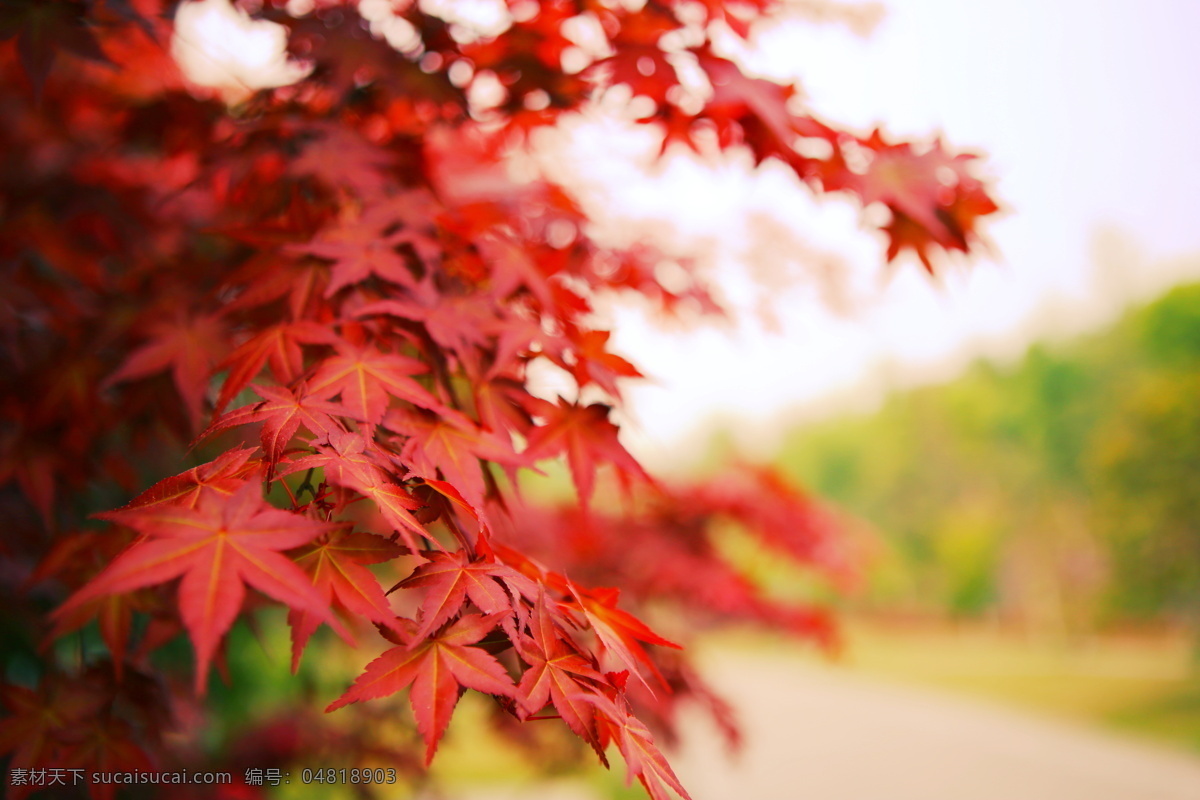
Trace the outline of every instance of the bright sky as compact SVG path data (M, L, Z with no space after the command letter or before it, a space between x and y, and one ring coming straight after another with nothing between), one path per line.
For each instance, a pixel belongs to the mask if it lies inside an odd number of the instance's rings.
M982 150L1008 214L986 228L998 258L951 267L940 284L928 281L914 261L891 271L881 268L883 242L859 229L855 214L839 201L816 202L774 170L749 180L724 172L714 180L681 162L668 164L662 177L650 185L611 166L604 136L591 136L579 151L579 169L607 187L606 206L629 216L613 228L647 232L643 214L682 220L682 230L708 239L718 262L786 255L789 236L842 254L858 311L841 318L809 291L774 292L781 330L771 334L746 313L735 332L709 331L662 335L638 313L617 312L614 342L658 381L628 389L634 421L627 444L647 461L666 463L704 442L697 432L719 415L732 423L740 441L752 449L770 449L780 420L806 405L812 414L876 403L887 387L950 378L978 354L1012 358L1033 338L1084 329L1110 319L1127 298L1147 298L1187 276L1200 277L1200 247L1200 176L1195 148L1200 139L1200 50L1200 3L1174 2L895 0L871 37L861 40L838 26L786 25L761 33L755 66L773 77L800 79L814 110L831 120L868 129L880 121L893 133L919 137L941 132L950 143ZM778 223L757 239L749 222L756 214Z
M731 163L713 171L685 158L670 158L646 176L652 138L620 134L602 123L577 124L548 151L594 207L598 233L618 241L647 236L710 264L738 315L736 327L665 331L635 308L611 308L615 348L634 360L654 381L625 387L631 416L625 443L647 462L663 465L703 446L702 432L716 417L726 418L749 449L769 449L780 420L807 407L809 414L871 405L891 386L949 378L978 354L1014 358L1032 338L1084 329L1110 319L1128 298L1146 298L1188 276L1200 277L1200 244L1200 177L1194 148L1200 140L1200 60L1200 3L1182 1L980 0L894 0L873 35L862 40L840 26L793 22L761 30L748 62L765 75L800 82L814 110L831 121L867 130L882 121L893 134L922 137L940 133L952 144L981 150L1008 214L986 227L997 259L949 263L940 282L931 282L913 262L882 269L884 243L861 227L854 207L839 200L816 201L780 167L748 173L747 164ZM769 288L746 277L748 270L791 274L793 289ZM757 309L769 300L776 324L764 327Z

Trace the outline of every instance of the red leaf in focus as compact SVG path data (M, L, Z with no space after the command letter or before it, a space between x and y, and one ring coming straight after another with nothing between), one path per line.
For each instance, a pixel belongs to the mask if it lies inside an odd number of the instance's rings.
M441 547L411 512L423 506L391 478L376 454L377 448L369 448L362 434L334 431L327 436L327 443L317 443L317 454L303 457L289 463L281 472L285 475L312 468L324 468L326 480L335 485L353 490L374 501L385 519L401 534L410 550L415 552L421 549L411 534L416 533L436 549Z
M142 507L164 504L194 509L202 498L213 495L215 499L223 499L233 494L244 485L246 477L260 466L258 459L251 459L254 448L237 447L223 453L211 462L192 468L181 474L162 480L137 496L120 510L130 510Z
M481 560L472 560L466 551L436 552L428 554L428 563L421 565L408 577L393 588L424 588L425 598L421 606L420 623L413 636L422 639L459 612L468 596L480 610L489 615L510 610L512 601L496 578L505 571L501 565Z
M589 660L581 655L554 619L555 612L543 594L536 603L530 626L532 637L519 637L516 644L522 659L529 664L518 685L516 697L527 714L534 714L551 701L564 721L572 731L590 744L603 761L607 763L595 729L592 706L581 697L587 684L581 685L581 679L599 684L606 681Z
M648 653L639 642L681 649L681 646L659 636L634 616L616 607L620 590L596 588L586 591L570 583L577 604L566 605L569 609L581 611L588 625L596 634L604 646L627 668L645 683L640 670L647 669L666 687L666 682Z
M656 744L645 724L619 705L603 695L591 694L585 697L597 707L596 719L603 730L603 739L615 741L626 763L630 783L635 776L654 800L671 800L668 787L685 800L691 799Z
M262 422L261 443L266 459L268 481L272 478L275 467L281 459L288 444L302 425L315 437L345 430L338 417L355 417L356 415L340 404L318 399L302 387L294 391L283 387L252 385L252 389L263 398L263 402L233 410L219 418L201 435L201 439L234 426Z
M368 665L348 691L326 708L327 713L354 702L389 696L411 685L410 702L420 731L426 742L426 765L430 763L464 687L495 695L512 696L514 689L508 674L496 659L478 647L471 647L494 629L501 615L483 616L473 614L465 616L434 637L425 640L410 634L404 637L405 644L392 648Z
M349 613L383 625L395 625L395 616L377 579L364 565L390 561L410 551L382 537L364 532L349 532L343 529L318 542L306 546L291 554L295 563L309 575L315 588L325 601ZM291 609L287 618L292 630L292 671L296 671L306 643L324 618L306 609Z
M325 359L309 381L308 390L313 396L324 399L340 394L343 402L357 418L373 423L379 423L388 407L389 395L428 409L436 410L443 407L429 392L410 377L428 372L429 367L419 360L396 354L382 352L374 347L357 348L340 342L337 346L339 354Z
M291 384L304 370L301 344L334 344L338 337L327 327L305 320L280 323L261 331L238 347L218 366L228 368L229 372L217 401L215 412L220 413L236 395L242 391L261 371L264 365L269 364L275 380L281 384Z
M484 506L485 485L480 458L508 466L524 466L530 462L525 457L517 454L497 435L481 428L459 413L440 416L394 409L384 420L384 427L408 437L399 455L399 461L409 466L413 473L428 479L436 479L439 471L446 481L453 485L471 505L477 508Z
M198 499L195 509L158 505L109 512L103 517L128 526L144 535L55 611L54 616L62 618L80 605L98 597L125 592L182 577L179 590L179 610L195 646L197 663L195 685L197 693L203 693L208 667L219 642L240 611L246 584L293 608L309 611L341 631L341 627L302 570L277 551L295 548L334 528L337 524L318 522L269 506L261 497L261 485L252 480L227 499L205 494Z

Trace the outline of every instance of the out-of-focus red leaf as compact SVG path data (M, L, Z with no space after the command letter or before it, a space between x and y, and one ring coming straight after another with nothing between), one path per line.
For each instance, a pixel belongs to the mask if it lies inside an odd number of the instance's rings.
M214 365L220 361L226 348L225 326L216 315L204 315L191 317L181 316L169 321L156 323L149 329L149 341L133 351L107 381L109 385L146 377L169 369L180 396L184 401L193 425L199 427L203 412L203 404Z

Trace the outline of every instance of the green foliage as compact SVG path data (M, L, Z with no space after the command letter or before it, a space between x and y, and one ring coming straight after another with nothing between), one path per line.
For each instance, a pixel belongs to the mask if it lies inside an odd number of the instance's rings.
M839 419L798 431L788 437L779 458L786 469L882 532L884 554L864 599L867 607L973 616L991 614L1003 620L1067 632L1127 620L1200 623L1200 284L1178 288L1155 303L1131 312L1107 331L1060 346L1037 345L1013 368L980 362L954 383L897 394L872 416Z

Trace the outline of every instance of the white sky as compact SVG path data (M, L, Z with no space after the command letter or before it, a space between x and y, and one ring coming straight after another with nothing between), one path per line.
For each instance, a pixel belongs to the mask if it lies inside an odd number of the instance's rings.
M800 80L812 108L831 122L858 127L864 133L881 121L892 134L923 138L940 132L951 144L982 150L1007 214L985 227L998 258L948 263L940 281L930 281L913 261L883 269L884 241L861 226L854 206L836 199L815 200L780 166L750 171L735 159L718 169L702 168L689 158L671 157L646 174L654 137L627 135L604 123L574 124L552 148L553 169L571 177L594 211L598 234L619 241L647 237L709 262L737 313L737 325L666 332L632 307L610 309L614 346L654 379L625 386L631 419L622 438L646 462L664 466L704 447L703 431L722 416L748 449L770 449L782 418L870 406L891 386L949 378L979 353L1012 359L1034 338L1086 328L1111 318L1127 299L1146 298L1189 275L1200 278L1200 260L1178 258L1200 252L1200 177L1195 149L1200 141L1200 2L1090 0L894 0L874 34L862 40L838 25L782 24L760 30L749 62L758 72L786 80ZM747 264L793 275L793 289L767 288L747 277ZM277 34L243 28L241 50ZM755 309L769 298L777 324L767 331ZM202 35L193 29L184 49L203 47ZM830 292L854 310L831 311ZM839 281L813 280L818 274L840 276Z
M782 330L771 334L746 313L733 333L715 330L665 335L633 311L616 311L614 343L657 381L627 388L633 420L626 443L648 462L666 464L704 443L700 434L718 415L730 421L743 446L769 450L781 420L806 405L812 414L876 403L887 386L950 378L977 354L1014 358L1032 338L1083 329L1110 319L1126 298L1146 298L1189 275L1200 279L1200 261L1178 258L1200 252L1200 177L1195 149L1200 142L1200 2L1123 2L895 0L873 35L863 41L837 26L788 24L760 34L755 67L774 77L800 79L814 110L828 119L868 130L879 121L892 133L921 137L941 132L950 143L982 150L1008 214L985 228L999 258L953 265L939 284L926 279L914 260L894 270L881 269L884 242L860 229L848 205L828 199L817 204L775 170L748 180L722 174L716 180L681 162L668 164L663 178L648 185L600 156L612 138L590 137L576 167L607 188L606 206L630 218L609 221L615 230L646 230L643 213L681 220L681 229L713 240L717 261L735 260L747 245L746 212L764 211L812 243L843 253L858 311L841 318L809 292L774 293Z

